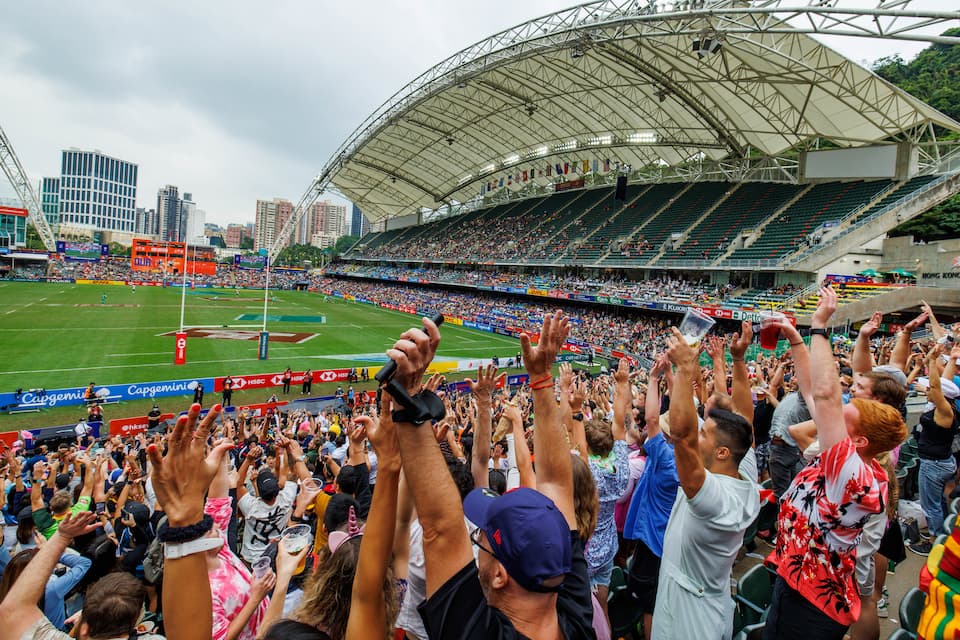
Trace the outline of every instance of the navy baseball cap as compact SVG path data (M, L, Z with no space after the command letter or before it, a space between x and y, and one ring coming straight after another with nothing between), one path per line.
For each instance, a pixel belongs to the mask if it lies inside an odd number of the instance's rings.
M559 591L562 581L550 587L544 584L570 572L572 559L571 530L564 516L550 498L535 490L523 487L500 496L488 489L474 489L465 499L463 505L465 516L483 531L493 554L506 570L509 576L528 591L543 592Z

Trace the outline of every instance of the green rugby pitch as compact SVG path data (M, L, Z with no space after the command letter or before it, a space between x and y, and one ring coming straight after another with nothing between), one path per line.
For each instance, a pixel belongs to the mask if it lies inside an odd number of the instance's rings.
M137 286L136 292L125 286L0 282L0 391L43 387L49 389L83 386L92 381L105 384L275 372L280 372L288 366L295 370L374 366L384 361L383 353L406 328L420 325L415 316L338 299L307 292L275 291L267 315L305 316L324 315L326 323L267 322L269 332L317 334L301 343L271 342L268 361L258 361L256 340L191 337L187 343L187 365L173 366L174 337L162 335L179 329L181 289ZM245 314L263 314L263 291L211 291L193 290L186 297L184 326L258 332L261 324L235 319ZM444 324L438 358L461 359L514 355L520 348L516 339Z

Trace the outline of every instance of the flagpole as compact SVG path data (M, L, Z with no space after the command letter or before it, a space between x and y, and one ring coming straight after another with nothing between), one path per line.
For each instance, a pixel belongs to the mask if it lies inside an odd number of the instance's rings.
M185 297L187 278L187 244L184 245L183 270L182 291L181 295L180 316L180 332L183 332L184 326L184 319Z

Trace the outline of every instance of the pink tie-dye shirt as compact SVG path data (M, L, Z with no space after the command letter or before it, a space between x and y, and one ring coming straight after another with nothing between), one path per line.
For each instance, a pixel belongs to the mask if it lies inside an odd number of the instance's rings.
M224 543L218 554L220 562L219 568L208 572L211 589L213 606L213 627L212 640L222 640L226 638L230 622L237 617L250 597L253 576L243 563L229 548L226 537L232 513L232 499L228 497L207 499L204 512L211 516L220 532ZM257 632L266 613L269 602L268 596L261 602L240 634L238 640L255 640Z

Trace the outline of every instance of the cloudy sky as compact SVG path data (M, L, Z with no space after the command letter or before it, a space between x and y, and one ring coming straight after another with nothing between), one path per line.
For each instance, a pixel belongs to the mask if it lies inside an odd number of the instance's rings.
M172 183L191 193L210 223L253 222L256 198L285 197L296 202L335 149L383 101L427 68L474 42L522 22L573 5L571 0L472 3L447 0L386 0L350 2L274 0L270 2L204 0L200 2L167 1L149 3L90 1L81 3L43 0L5 4L0 25L0 121L32 181L59 173L60 150L71 147L96 150L139 164L138 206L154 207L158 187ZM898 52L908 59L925 45L852 39L832 39L827 43L854 59L868 61ZM943 9L942 0L915 0L912 9ZM0 195L13 195L5 179L0 177ZM839 0L842 6L868 6L861 0Z

